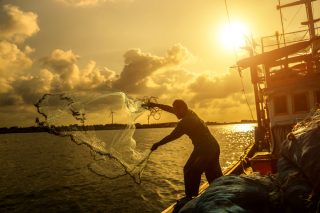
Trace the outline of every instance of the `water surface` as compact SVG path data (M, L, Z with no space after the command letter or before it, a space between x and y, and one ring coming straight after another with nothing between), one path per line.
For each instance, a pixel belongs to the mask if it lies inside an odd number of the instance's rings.
M1 169L0 176L0 212L129 212L159 212L184 195L183 174L183 167L192 150L192 144L188 137L184 136L157 149L151 156L142 176L142 182L139 186L128 176L112 180L98 176L88 170L87 164L92 162L91 154L86 147L72 143L68 138L63 138L45 133L24 133L22 134L8 134L0 135L0 165ZM245 147L253 141L254 124L238 124L234 125L221 125L208 127L219 142L221 149L220 162L222 167L226 167L235 160L239 159ZM137 149L141 150L148 149L155 143L171 132L173 128L159 128L157 129L140 129L136 130L134 137L137 142ZM111 134L106 131L98 131L98 135Z

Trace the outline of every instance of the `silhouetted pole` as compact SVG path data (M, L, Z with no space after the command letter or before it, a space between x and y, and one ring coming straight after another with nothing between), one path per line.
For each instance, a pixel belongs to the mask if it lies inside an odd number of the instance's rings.
M115 112L112 110L111 109L111 113L109 114L111 114L112 124L114 123L114 116L113 116Z

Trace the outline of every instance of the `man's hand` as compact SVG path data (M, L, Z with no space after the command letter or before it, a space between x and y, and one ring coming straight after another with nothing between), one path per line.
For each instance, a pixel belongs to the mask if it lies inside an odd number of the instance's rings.
M158 143L154 143L156 144L153 144L152 148L151 146L151 151L155 151L160 145Z
M157 104L152 102L146 102L148 103L143 103L141 106L147 109L152 108L157 106Z

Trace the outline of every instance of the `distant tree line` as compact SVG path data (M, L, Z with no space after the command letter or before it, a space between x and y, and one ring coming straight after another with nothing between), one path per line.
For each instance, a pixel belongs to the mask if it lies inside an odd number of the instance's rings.
M52 125L48 127L44 125L25 127L20 127L16 126L10 127L4 127L0 128L0 134L11 133L20 133L43 132L48 132L53 129L56 131L81 131L104 130L113 130L130 128L132 127L127 124L106 124L86 125L84 126L76 124L71 124L73 125L61 126L56 126ZM163 123L145 124L135 123L135 128L137 129L150 128L164 128L175 127L177 124L177 122L169 122L167 123ZM256 121L252 120L243 120L240 122L226 122L222 123L216 122L206 122L207 125L221 125L228 124L251 123L256 123Z

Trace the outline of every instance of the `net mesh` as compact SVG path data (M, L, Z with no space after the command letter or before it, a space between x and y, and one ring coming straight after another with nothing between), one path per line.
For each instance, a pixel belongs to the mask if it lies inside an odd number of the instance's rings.
M299 122L294 126L292 130L293 134L297 136L307 132L314 129L318 128L320 125L320 106L316 106L305 119Z
M88 148L94 161L88 164L88 169L98 175L112 179L127 175L133 178L136 183L141 183L141 175L151 153L149 149L142 150L137 148L137 144L133 137L135 130L135 120L146 110L143 106L145 100L141 100L128 97L125 93L121 92L108 91L103 94L89 92L44 94L35 105L38 112L41 116L36 119L36 123L44 128L50 133L62 137L69 137L71 141L78 145L83 145ZM107 131L98 131L100 130L109 130Z

